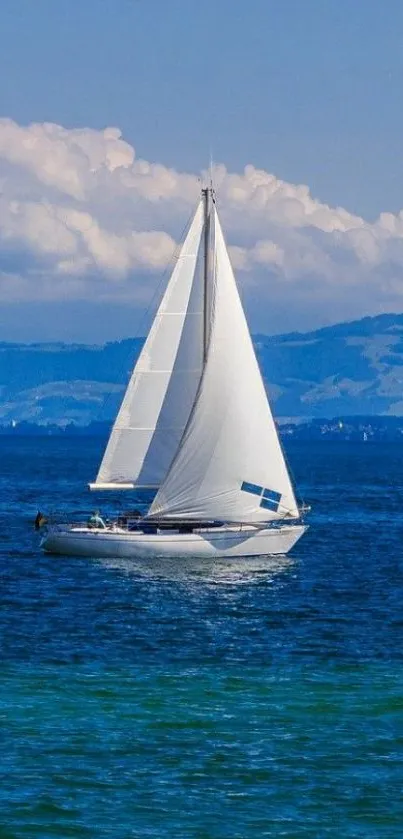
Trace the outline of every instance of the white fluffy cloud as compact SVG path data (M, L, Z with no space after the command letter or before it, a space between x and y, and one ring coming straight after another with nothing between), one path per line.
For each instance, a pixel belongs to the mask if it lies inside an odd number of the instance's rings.
M175 251L177 240L195 205L200 187L200 175L181 172L137 158L133 147L122 139L118 129L68 129L49 123L20 126L7 118L0 120L0 298L3 302L34 299L85 299L95 293L104 298L141 300L146 294L149 274L163 271ZM403 278L403 214L382 213L378 220L371 223L339 207L333 208L312 197L307 186L287 183L249 164L242 173L231 173L222 165L215 167L214 177L223 223L234 264L246 291L257 307L271 300L298 300L304 310L322 305L339 317L367 313L402 307Z

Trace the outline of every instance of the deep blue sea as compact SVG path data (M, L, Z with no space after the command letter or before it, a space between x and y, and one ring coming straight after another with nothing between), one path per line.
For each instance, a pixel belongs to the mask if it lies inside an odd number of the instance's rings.
M337 442L290 444L287 453L302 496L312 507L310 529L288 558L187 563L106 561L43 556L31 524L38 509L90 509L107 501L95 502L84 487L95 475L102 448L99 438L0 438L0 488L1 576L0 603L0 705L1 727L0 794L0 839L78 837L100 839L260 839L267 836L300 839L401 838L403 829L403 445Z

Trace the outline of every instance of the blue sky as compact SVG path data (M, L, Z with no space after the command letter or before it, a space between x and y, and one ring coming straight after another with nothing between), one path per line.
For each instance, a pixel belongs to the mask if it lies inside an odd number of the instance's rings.
M36 0L1 0L0 15L0 116L23 128L32 123L54 123L66 129L92 129L100 133L106 126L117 126L138 157L178 172L196 175L205 166L212 148L214 159L231 173L242 173L247 163L290 185L307 184L311 197L335 210L341 208L372 226L382 213L398 214L403 206L403 159L401 154L403 67L403 5L397 0L382 3L371 0L203 0ZM319 300L307 281L301 282L290 306L290 276L297 271L275 261L276 298L271 311L267 285L273 266L255 281L240 279L253 328L265 331L318 325L339 318L360 316L360 294L363 313L399 307L401 235L395 224L392 243L382 244L382 256L362 255L364 233L361 228L359 246L354 233L355 256L359 256L361 285L348 294L355 305L343 307L339 288L334 302L329 288ZM33 245L25 231L12 229L13 245L10 252L10 227L4 231L8 264L14 265L12 275L21 278L20 291L11 293L9 276L0 321L0 339L16 340L57 337L57 321L64 311L63 339L95 339L131 334L132 312L137 316L140 305L138 294L128 308L126 298L99 302L97 321L89 330L87 311L97 291L92 284L75 296L70 286L63 309L64 290L56 276L53 293L39 292L40 302L25 293L24 265L42 253L35 275L38 290L46 267L48 289L52 265L43 263L43 242ZM57 205L53 185L34 189L29 160L14 159L8 147L2 175L14 184L8 200ZM176 206L151 218L146 207L147 225L136 229L160 231L178 239L185 214ZM271 218L269 237L261 219L255 241L268 240L286 254L301 247L301 239L286 240L279 228L284 221ZM309 241L330 260L339 246L340 233L319 227L309 233ZM159 281L156 266L152 277L134 261L124 282L151 287ZM69 201L80 203L106 230L115 227L88 198L70 194ZM228 208L227 219L230 245L245 246ZM338 262L343 284L346 261L355 272L345 246ZM260 285L265 285L266 318L261 316ZM379 228L369 227L364 236L374 238L379 245ZM281 297L282 270L286 273ZM22 190L23 175L30 172Z

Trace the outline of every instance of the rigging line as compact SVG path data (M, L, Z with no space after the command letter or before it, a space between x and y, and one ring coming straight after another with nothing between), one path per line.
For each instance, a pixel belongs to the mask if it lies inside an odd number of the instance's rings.
M210 254L210 215L209 188L202 190L204 205L204 260L203 305L203 363L206 364L207 356L208 334L207 336L208 324L208 296L209 274L210 262L209 258Z
M305 500L298 488L297 492L297 485L292 467L288 459L282 440L279 428L279 424L276 421L273 414L273 420L275 424L276 428L277 435L280 447L288 472L291 485L297 505L299 511L299 499L302 506L305 507ZM267 397L268 399L268 394L266 389Z

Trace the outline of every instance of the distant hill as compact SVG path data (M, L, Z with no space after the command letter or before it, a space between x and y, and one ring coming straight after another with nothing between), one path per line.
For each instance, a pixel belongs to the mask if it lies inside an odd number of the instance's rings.
M403 415L403 314L385 314L348 323L344 323L307 333L291 333L279 336L255 335L254 343L276 417L282 419L329 417L343 415ZM92 421L110 420L115 415L133 366L144 339L128 339L99 346L55 344L20 344L0 343L0 424L22 421L65 424L71 422L84 425Z

